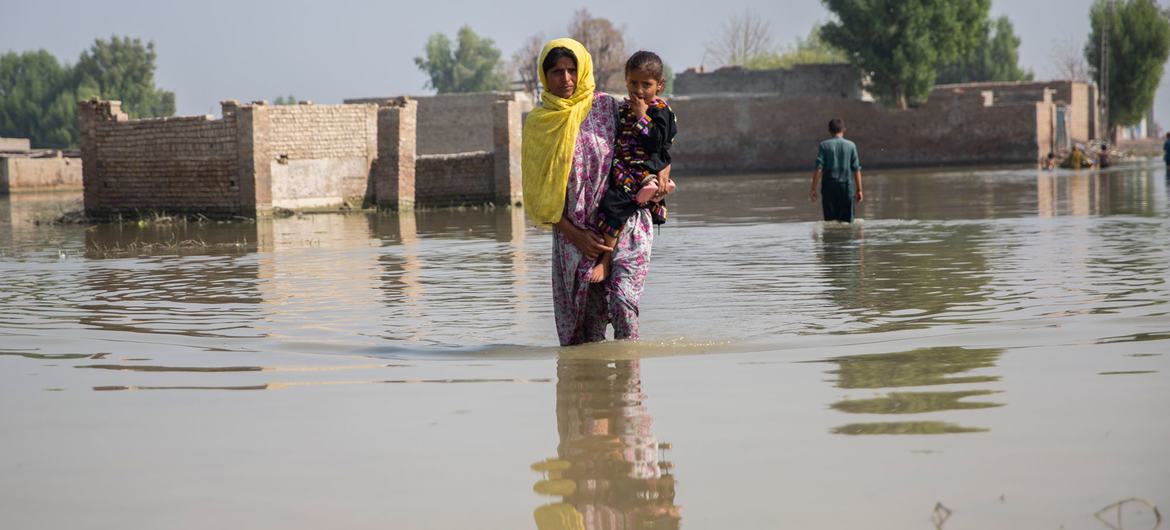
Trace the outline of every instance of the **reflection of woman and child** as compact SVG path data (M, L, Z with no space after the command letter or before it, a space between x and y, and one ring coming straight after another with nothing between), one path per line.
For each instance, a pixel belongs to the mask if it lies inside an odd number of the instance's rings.
M680 507L674 504L676 484L669 465L659 454L668 446L657 442L651 433L652 420L643 404L645 397L641 387L639 360L613 361L578 359L563 359L558 362L558 379L556 389L556 412L559 441L557 456L531 465L545 476L533 486L536 492L562 499L537 508L533 514L539 530L677 529L681 525Z
M571 39L558 39L548 42L540 54L541 106L530 113L525 124L522 156L525 210L538 225L553 227L552 277L554 313L560 344L572 345L605 340L608 325L613 325L615 339L638 339L639 303L649 266L654 224L666 221L663 198L672 191L669 151L675 130L674 114L659 96L664 84L662 59L650 52L637 52L627 62L625 71L629 96L625 101L595 90L591 56L579 42ZM536 492L563 498L534 511L538 529L598 529L679 528L679 508L673 504L675 484L667 463L658 457L661 447L650 434L651 420L644 409L638 361L560 360L558 366L556 415L560 440L557 457L532 465L546 476L535 485Z

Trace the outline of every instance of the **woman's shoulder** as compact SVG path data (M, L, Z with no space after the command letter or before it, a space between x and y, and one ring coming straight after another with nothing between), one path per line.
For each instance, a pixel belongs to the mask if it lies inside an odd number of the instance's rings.
M618 102L617 98L606 92L598 91L594 93L594 107L598 107L598 106L610 108L615 108Z

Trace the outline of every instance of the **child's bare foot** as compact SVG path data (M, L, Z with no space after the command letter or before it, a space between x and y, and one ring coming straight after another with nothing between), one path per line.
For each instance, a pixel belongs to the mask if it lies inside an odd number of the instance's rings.
M657 193L659 189L657 182L652 180L645 183L635 196L635 201L639 204L645 204L651 201Z
M607 254L598 259L598 263L591 269L589 280L590 283L602 283L608 276L610 271L611 259L611 254Z

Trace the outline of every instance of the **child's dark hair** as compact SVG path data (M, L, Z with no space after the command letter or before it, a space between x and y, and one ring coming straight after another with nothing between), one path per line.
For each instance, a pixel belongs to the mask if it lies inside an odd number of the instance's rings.
M554 67L559 59L567 57L573 61L574 66L577 66L577 59L574 53L566 47L557 47L552 49L551 49L543 61L541 67L542 70L545 74Z
M834 135L845 131L845 124L843 119L839 118L834 118L829 121L828 128L830 133Z
M664 71L664 63L658 55L649 51L642 50L635 53L626 61L625 70L626 75L635 71L639 71L649 75L661 82L665 82Z

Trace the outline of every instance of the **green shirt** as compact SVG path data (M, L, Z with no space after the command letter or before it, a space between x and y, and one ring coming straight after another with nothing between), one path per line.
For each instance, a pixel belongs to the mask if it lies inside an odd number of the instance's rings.
M823 178L845 182L849 182L852 174L862 169L859 160L856 146L852 141L841 138L834 137L820 143L816 160L816 168L823 170Z

